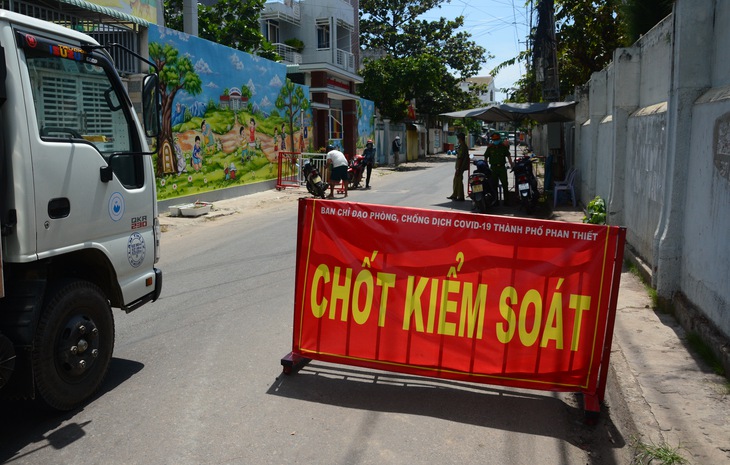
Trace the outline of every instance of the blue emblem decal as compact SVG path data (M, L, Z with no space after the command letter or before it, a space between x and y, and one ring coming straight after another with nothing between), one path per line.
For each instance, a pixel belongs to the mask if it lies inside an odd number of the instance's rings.
M113 221L119 221L123 216L125 209L125 205L123 196L118 192L116 192L111 195L108 207L110 216Z

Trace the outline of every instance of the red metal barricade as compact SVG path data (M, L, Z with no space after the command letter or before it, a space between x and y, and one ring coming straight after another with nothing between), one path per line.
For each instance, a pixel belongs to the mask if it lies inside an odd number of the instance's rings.
M286 152L280 151L278 157L278 169L276 189L281 190L290 187L300 187L299 176L299 168L298 163L300 155L300 152Z

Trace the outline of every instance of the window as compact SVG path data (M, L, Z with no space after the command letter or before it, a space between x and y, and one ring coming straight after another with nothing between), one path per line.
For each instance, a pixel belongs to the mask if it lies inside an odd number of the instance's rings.
M269 42L273 44L275 43L279 43L279 25L278 21L268 20L266 26L266 34L267 34L266 38Z
M342 110L335 108L331 108L329 112L329 140L337 140L342 139Z
M26 48L26 61L32 89L35 113L41 139L57 142L92 144L109 163L111 153L122 153L139 152L141 147L125 96L121 94L121 83L115 75L112 80L107 72L112 65L101 55L89 56L76 49L55 44L44 47ZM126 187L140 187L145 183L141 156L123 155L111 158L111 162L115 174ZM67 50L55 56L52 50Z
M317 43L319 49L330 49L330 27L329 20L325 18L326 19L317 19Z

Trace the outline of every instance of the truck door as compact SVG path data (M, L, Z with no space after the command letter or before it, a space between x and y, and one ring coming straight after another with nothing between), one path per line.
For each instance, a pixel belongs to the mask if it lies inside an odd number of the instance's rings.
M29 121L36 212L37 254L41 258L88 247L103 249L116 261L115 268L123 275L125 269L132 273L145 259L153 260L152 253L144 254L144 242L152 248L152 204L154 184L146 176L142 157L129 154L144 151L135 119L120 80L114 72L110 61L100 53L86 53L80 47L42 38L23 32L16 32L16 39L24 54L28 85L25 92L26 108L34 108L35 120ZM100 168L110 163L115 175L108 183L100 180ZM133 253L128 253L129 242L133 236L138 240Z

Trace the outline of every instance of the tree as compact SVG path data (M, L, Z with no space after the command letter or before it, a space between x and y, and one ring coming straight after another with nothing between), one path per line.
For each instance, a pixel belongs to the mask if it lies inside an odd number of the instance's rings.
M163 45L152 41L149 46L149 55L158 71L160 81L159 85L162 103L162 125L160 133L160 144L168 143L170 147L174 147L171 124L172 118L172 111L174 98L178 91L182 89L191 95L199 95L202 91L202 81L195 71L191 60L187 57L180 57L178 50L169 45ZM162 156L158 157L156 173L161 176L164 171Z
M306 98L302 87L293 83L288 77L285 83L281 89L275 103L276 108L284 111L284 116L288 121L291 151L295 151L294 137L293 132L294 121L298 113L309 109L309 100Z
M582 85L590 79L591 74L606 67L613 60L613 51L618 47L630 45L670 13L674 0L606 0L599 2L583 0L555 0L555 16L558 64L561 96L566 96L572 94L576 86ZM533 50L528 50L511 59L500 64L490 72L496 76L500 70L519 61L524 62L528 71L517 83L517 89L507 98L512 101L539 101L541 93L540 84L535 81L535 71L531 65Z
M272 44L266 40L260 30L259 17L264 4L266 0L221 0L210 6L198 3L198 34L201 38L273 60L279 59ZM165 0L165 24L168 28L183 31L183 0Z
M452 110L469 98L458 87L459 82L477 74L485 58L486 50L470 40L471 34L457 31L463 24L463 16L450 21L443 18L437 21L426 21L418 18L424 13L441 5L445 0L361 0L360 5L360 18L361 44L363 48L383 51L383 57L367 60L361 73L365 81L359 91L363 97L374 101L381 114L395 121L404 120L410 100L415 99L418 112L424 114L435 114Z

